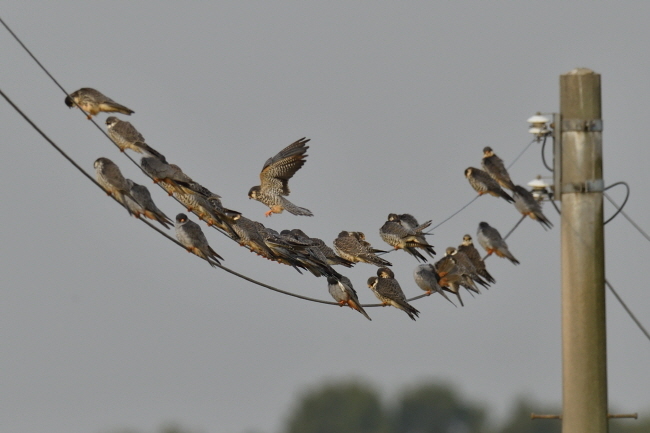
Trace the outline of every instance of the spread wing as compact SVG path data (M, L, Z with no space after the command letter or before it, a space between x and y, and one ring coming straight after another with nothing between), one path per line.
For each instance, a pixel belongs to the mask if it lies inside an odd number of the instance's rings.
M286 147L273 157L267 160L260 174L261 186L261 190L272 190L283 196L289 195L290 191L288 185L289 179L305 164L306 152L309 147L305 145L310 139L302 138Z

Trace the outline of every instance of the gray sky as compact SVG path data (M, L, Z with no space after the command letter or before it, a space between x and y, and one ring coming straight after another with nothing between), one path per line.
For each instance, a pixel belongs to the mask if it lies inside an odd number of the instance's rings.
M180 4L59 1L55 3L4 2L1 15L69 92L90 85L137 112L129 119L155 148L222 197L225 205L277 229L299 228L330 243L340 230L362 230L376 247L385 247L377 232L389 212L408 212L438 224L475 195L462 175L465 167L480 165L481 149L488 144L508 163L530 142L526 119L537 111L558 111L558 76L576 67L589 67L602 74L605 183L626 180L633 189L626 211L647 230L649 205L645 174L650 156L645 127L650 109L648 3L536 2L483 3L439 2L220 2ZM487 263L498 284L474 299L465 294L466 307L454 308L437 295L416 302L422 317L415 323L398 310L370 308L371 323L354 311L301 301L274 293L209 267L131 217L68 164L6 104L2 103L0 178L5 221L0 231L4 254L0 267L0 415L3 431L100 432L125 427L151 431L168 420L206 431L277 431L298 393L327 378L357 377L372 382L389 394L430 377L454 383L469 397L489 401L492 417L503 416L515 395L527 395L552 404L561 400L559 219L548 204L544 211L557 227L549 232L527 219L508 241L521 266L493 257ZM153 185L77 111L66 108L63 95L2 28L1 88L47 133L88 171L99 155L113 159L127 176L150 187L158 206L171 217L183 209ZM650 345L608 292L609 397L611 409L648 415ZM643 270L650 246L621 216L606 228L607 277L648 327L650 304ZM264 219L265 206L246 197L266 159L303 135L311 138L308 162L291 181L291 201L314 212L313 219L283 214ZM278 287L329 300L325 281L261 259L211 230L207 238L231 268ZM438 229L431 240L440 254L485 219L504 234L518 221L518 213L504 201L485 196ZM546 173L536 144L510 170L516 184ZM403 252L389 254L397 277L408 296L420 294L410 275L417 262ZM363 302L376 302L365 283L377 268L363 263L343 272L351 279ZM623 190L610 191L621 203Z

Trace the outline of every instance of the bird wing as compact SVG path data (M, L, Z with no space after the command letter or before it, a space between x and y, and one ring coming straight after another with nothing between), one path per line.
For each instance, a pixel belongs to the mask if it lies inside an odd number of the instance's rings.
M282 150L273 157L266 161L260 174L261 186L262 189L270 189L276 191L281 195L289 195L290 191L288 185L288 180L306 163L306 150L310 147L305 145L310 139L303 138L293 143Z

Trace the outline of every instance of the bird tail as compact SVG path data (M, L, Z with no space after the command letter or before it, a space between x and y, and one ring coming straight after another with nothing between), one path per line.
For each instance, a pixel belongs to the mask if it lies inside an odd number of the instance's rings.
M286 199L283 208L293 215L302 216L313 216L312 212L309 210L305 208L299 207L291 203L287 200Z
M516 265L520 264L520 263L507 249L505 250L498 249L494 252L500 257L509 259L512 263Z
M113 101L109 102L106 102L101 104L101 110L107 112L118 112L126 115L130 115L134 113L136 113L135 112L127 107L117 103Z
M389 262L373 254L360 254L359 256L364 262L369 263L375 265L379 267L392 266L392 263Z
M501 189L500 191L499 189L498 195L503 198L508 202L510 203L514 203L514 200L508 193Z
M371 321L372 320L362 307L355 300L351 299L349 300L348 301L348 306L353 309L359 312L360 313L369 320Z

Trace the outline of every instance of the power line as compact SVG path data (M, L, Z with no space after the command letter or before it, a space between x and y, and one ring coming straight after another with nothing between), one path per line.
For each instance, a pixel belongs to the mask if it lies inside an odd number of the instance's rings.
M95 180L57 145L21 110L17 107L5 93L0 90L0 93L4 98L37 132L87 178L97 185L100 189L104 190ZM331 305L340 305L337 303L308 297L285 291L253 279L221 265L215 264L218 267L238 277L270 290L290 296L313 302ZM11 29L0 16L0 22L29 55L46 74L62 91L66 96L70 96L60 83L56 79L44 66ZM144 219L138 218L143 222L182 248L185 249L180 243ZM481 195L477 195L469 202L449 217L430 230L433 230L452 218L466 208L477 199ZM117 145L97 122L91 118L90 120L101 133L114 145L119 148ZM509 168L519 159L532 144L536 140L533 140L521 151L508 167ZM143 172L146 176L151 178L131 156L123 152L125 156ZM424 294L408 299L408 301L420 299L431 294ZM384 304L366 304L361 307L374 307L385 306ZM77 107L86 115L88 114L71 98ZM523 218L511 230L506 237L510 235L523 219ZM219 231L231 239L233 239L224 232L220 230ZM111 197L116 201L115 197ZM124 206L121 202L120 205Z

